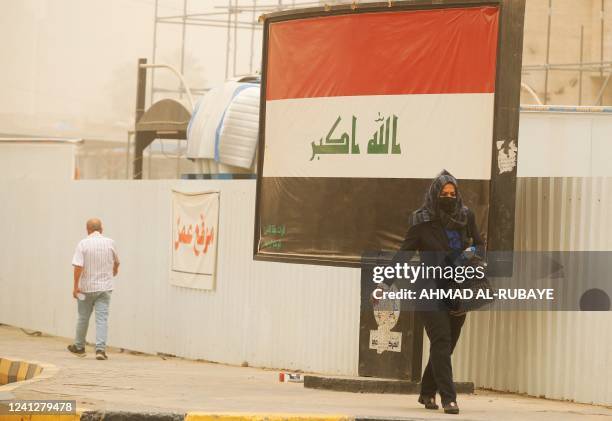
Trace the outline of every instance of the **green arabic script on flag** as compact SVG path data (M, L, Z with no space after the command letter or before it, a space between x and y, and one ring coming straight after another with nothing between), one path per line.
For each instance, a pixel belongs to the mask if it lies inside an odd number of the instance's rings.
M311 162L316 155L318 160L321 158L317 155L326 154L360 154L360 149L359 145L356 141L356 133L357 119L353 114L352 118L351 133L345 132L338 137L333 134L342 119L339 115L328 132L324 142L323 137L319 140L319 145L314 141L311 142L312 150ZM368 141L367 148L367 154L390 154L401 154L401 147L397 140L397 125L398 117L395 115L385 118L378 113L378 117L375 121L381 123L379 127Z

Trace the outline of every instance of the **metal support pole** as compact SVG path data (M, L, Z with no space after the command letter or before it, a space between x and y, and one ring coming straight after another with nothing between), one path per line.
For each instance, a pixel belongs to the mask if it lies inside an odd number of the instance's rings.
M543 105L541 101L536 93L527 83L523 82L521 82L521 88L528 92L536 102L537 105Z
M237 38L238 22L238 0L235 0L234 5L234 16L233 41L234 45L233 50L233 77L237 74L237 70L236 66L237 60L237 54L238 42Z
M180 139L176 139L176 178L179 179L180 177L180 158L181 154L180 149Z
M183 0L183 10L182 29L181 52L180 72L182 76L184 73L185 51L186 28L187 10L187 0ZM176 179L180 178L180 141L178 138L176 141ZM191 112L193 112L194 108L193 98L190 98L191 106ZM186 87L183 80L180 81L186 91ZM181 89L179 97L181 99L183 98L183 94Z
M605 8L604 4L605 0L601 0L600 19L601 20L600 25L601 30L600 33L600 61L603 62L604 60L604 41L605 43L604 34L604 16ZM603 77L603 70L600 70L600 77Z
M612 75L612 72L610 72L604 81L598 94L596 100L596 105L602 105L604 93L609 83L610 79Z
M152 55L151 59L153 64L156 62L156 58L157 36L158 14L158 1L160 0L155 0L155 13L153 33L153 44ZM150 95L150 106L154 102L154 98L155 74L155 70L152 70L151 76Z
M140 69L153 68L166 68L172 71L179 79L187 95L187 97L191 107L190 112L193 112L194 108L194 101L192 96L191 91L184 78L182 74L179 70L172 66L167 64L140 64Z
M130 164L131 144L131 139L134 133L133 131L128 131L127 139L126 156L126 169L125 178L128 179L130 178L129 174Z
M257 19L256 18L256 14L257 0L252 0L253 2L252 17L251 32L250 55L249 70L250 74L253 74L254 70L253 71L254 49L254 42L255 28Z
M136 101L135 124L138 122L144 113L145 109L145 104L146 74L146 70L147 58L141 58L138 60L137 83L137 94Z
M544 94L544 104L548 104L548 93L549 71L548 67L550 62L550 40L551 30L552 8L552 0L549 0L548 17L547 30L546 53L546 66L545 71Z
M184 75L184 70L185 48L186 26L187 10L187 0L183 0L183 6L182 29L181 48L180 73ZM179 92L179 98L182 99L183 95L181 88L179 85L180 94Z
M146 67L147 59L141 57L138 61L136 106L134 128L135 129L145 110ZM135 139L135 146L134 165L133 178L138 179L142 179L143 156L142 158L143 148L143 143L141 139L142 133L136 132Z
M579 79L579 83L578 104L582 106L582 100L583 70L582 63L583 65L583 61L584 39L584 25L581 25L580 40L580 62Z
M149 146L148 153L148 164L147 179L151 179L151 175L152 159L152 150Z
M226 54L225 75L225 79L226 81L229 77L229 52L230 48L231 26L231 22L232 4L232 0L228 0L228 13L226 41Z
M215 20L207 20L199 19L197 20L193 19L188 21L188 25L193 26L200 26L210 28L218 28L227 29L227 22L223 21ZM251 26L251 22L245 22L239 21L237 25L238 25L238 29L250 30ZM168 21L161 21L162 24L182 25L182 22ZM258 25L257 21L255 25Z
M612 61L607 61L601 62L598 61L594 62L583 62L583 66L588 66L599 69L601 67L612 66ZM555 63L548 66L551 69L558 69L561 67L578 67L581 65L578 63ZM522 67L522 70L545 70L547 66L545 63L540 65L526 65Z

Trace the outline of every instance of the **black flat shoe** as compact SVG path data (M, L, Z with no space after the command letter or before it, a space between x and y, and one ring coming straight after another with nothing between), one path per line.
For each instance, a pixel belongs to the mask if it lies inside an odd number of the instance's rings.
M458 414L459 412L459 408L456 402L450 402L447 404L443 405L444 412L447 414Z
M435 396L426 396L420 395L418 399L418 402L424 405L426 409L436 410L440 407L436 404L435 400Z
M77 356L81 358L85 357L86 355L85 349L75 347L77 346L73 344L67 346L67 350L71 352L72 354Z
M101 350L97 350L96 353L96 360L108 360L108 358L105 352Z

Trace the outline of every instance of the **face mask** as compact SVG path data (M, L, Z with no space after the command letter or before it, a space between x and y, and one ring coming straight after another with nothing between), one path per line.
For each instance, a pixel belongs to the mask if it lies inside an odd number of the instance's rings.
M444 212L450 214L451 212L452 214L455 209L457 201L457 199L453 197L439 197L439 208L444 211Z

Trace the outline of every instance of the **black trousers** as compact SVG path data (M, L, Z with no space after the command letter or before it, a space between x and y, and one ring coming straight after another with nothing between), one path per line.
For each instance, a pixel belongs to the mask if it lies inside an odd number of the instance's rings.
M447 404L456 401L456 392L453 380L451 359L451 355L459 338L466 316L464 315L458 317L450 315L448 311L430 311L428 312L418 312L423 322L425 329L430 341L430 351L429 360L422 377L421 388L421 395L426 396L435 396L436 392L440 393L442 404Z

